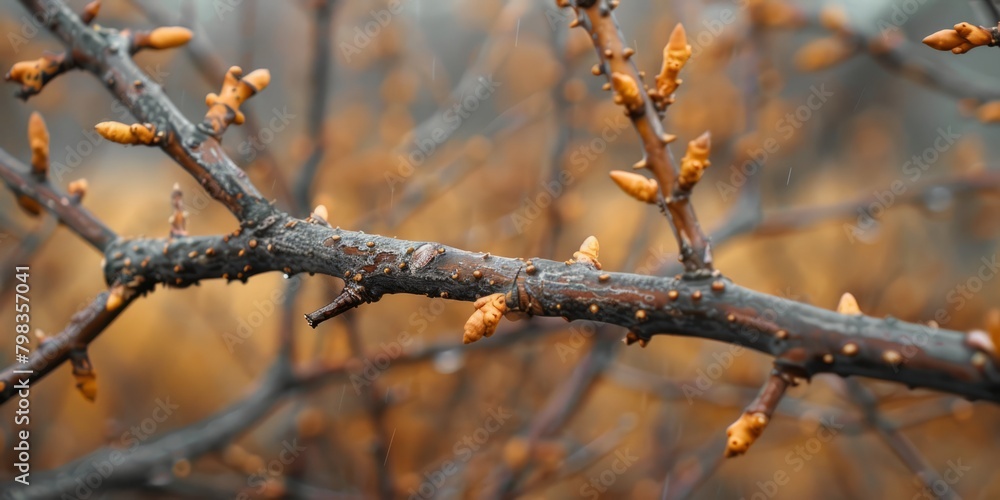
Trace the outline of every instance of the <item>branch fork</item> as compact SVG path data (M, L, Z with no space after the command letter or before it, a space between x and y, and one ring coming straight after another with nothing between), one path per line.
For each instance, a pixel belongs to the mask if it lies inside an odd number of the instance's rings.
M448 248L432 242L414 242L329 228L327 211L318 207L304 222L276 209L258 192L215 141L230 124L243 122L238 106L267 85L270 75L263 69L244 76L238 67L230 68L220 93L207 96L208 112L198 128L185 119L159 89L138 87L144 77L125 50L124 32L101 31L97 37L60 0L22 0L30 9L55 11L50 27L64 41L81 66L101 78L141 122L103 126L129 143L154 144L161 130L170 131L157 144L241 220L239 229L230 235L205 237L188 237L179 188L170 195L174 212L169 239L120 239L81 207L59 202L64 197L36 175L42 163L43 137L37 126L31 134L33 161L29 169L0 151L0 174L13 191L49 211L106 255L105 278L110 286L60 334L42 344L30 361L39 378L66 360L71 361L82 393L93 395L94 374L83 348L137 297L158 285L185 286L214 278L246 280L251 275L272 271L320 273L345 278L345 289L327 306L305 316L311 327L388 293L407 293L474 301L475 311L466 323L463 341L471 342L494 333L502 315L514 312L604 322L630 329L625 342L645 344L652 335L667 333L718 340L746 346L776 357L775 367L760 392L727 432L727 455L743 454L765 429L788 386L818 373L866 376L952 392L966 397L1000 401L1000 381L992 338L861 315L853 297L843 299L838 313L737 287L713 270L709 241L700 228L688 196L708 164L710 140L706 134L690 142L685 157L677 165L666 145L675 139L663 131L657 100L667 103L688 50L683 28L674 28L654 99L646 88L611 12L618 2L603 0L578 0L570 4L579 16L575 23L589 32L600 61L594 72L605 75L643 142L644 159L639 166L650 169L655 179L612 176L627 193L647 203L656 187L680 248L686 274L675 279L602 271L597 238L587 238L569 262L512 259ZM904 359L902 346L915 335L926 335L932 348L915 347ZM5 399L11 398L9 371L0 376ZM179 40L175 31L172 41L148 42L163 47ZM21 78L31 68L19 67ZM74 339L68 348L60 339Z
M578 16L570 27L582 27L590 35L599 61L592 69L593 75L604 75L609 80L605 88L614 91L614 101L624 108L643 144L644 156L634 167L651 170L663 201L659 202L677 240L686 275L694 278L711 276L713 271L710 242L701 229L688 195L708 164L708 137L703 136L691 142L701 148L680 165L675 162L667 145L676 137L665 132L661 122L662 114L673 100L673 94L680 82L678 74L690 57L691 51L682 25L675 27L664 50L664 61L654 90L648 89L644 83L644 72L639 71L631 57L636 51L627 45L612 11L619 3L606 0L578 0L559 4L573 8ZM632 196L649 204L648 184L644 185L617 173L616 182ZM622 186L623 182L631 187Z
M240 125L244 122L245 116L240 110L240 105L255 94L265 89L270 84L270 72L266 69L258 69L244 76L240 66L231 66L227 72L219 94L209 93L206 97L206 104L209 108L203 120L199 125L200 130L218 139L225 131L228 126L232 124Z

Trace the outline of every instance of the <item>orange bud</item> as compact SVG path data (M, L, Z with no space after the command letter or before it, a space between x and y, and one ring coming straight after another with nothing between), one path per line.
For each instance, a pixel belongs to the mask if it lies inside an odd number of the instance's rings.
M89 185L88 181L83 178L76 180L72 181L68 184L67 191L70 195L78 199L82 199L87 192Z
M271 77L269 70L265 69L257 69L243 77L242 81L252 86L255 92L259 92L265 89L269 85Z
M680 189L689 190L700 180L705 169L709 167L711 163L708 159L710 152L711 141L710 140L710 133L707 131L697 138L689 142L685 156L681 160L681 167L678 181Z
M125 292L124 287L120 285L116 285L109 291L106 303L106 311L113 311L123 306L124 302L124 298L123 296Z
M992 101L979 106L976 110L977 119L984 123L989 123L1000 122L1000 101Z
M44 180L47 174L49 166L49 152L50 136L43 118L38 112L33 112L30 117L28 125L28 133L29 143L32 153L31 165L34 176L39 180Z
M324 205L320 204L315 207L312 213L312 215L321 219L324 221L328 221L329 215L328 210Z
M861 315L862 313L855 297L850 293L844 293L841 298L837 307L837 312L846 315Z
M966 40L962 37L954 29L944 29L927 36L921 42L934 49L943 51L952 49L966 43Z
M464 327L463 343L468 344L476 341L484 337L490 337L495 331L503 314L507 311L505 300L505 295L502 293L497 293L478 299L474 304L476 310L467 321Z
M161 27L153 30L146 36L141 38L137 37L136 43L141 47L156 49L169 49L184 45L193 38L193 33L189 29L182 27Z
M924 38L923 43L937 50L949 50L956 54L961 54L967 52L975 47L989 45L993 39L992 30L964 22L954 25L954 29L947 29L938 31Z
M762 433L768 423L769 419L764 413L756 412L758 413L745 413L735 422L727 428L727 440L725 454L726 457L732 457L744 454L755 441Z
M955 31L968 42L976 46L988 45L992 41L992 37L988 29L965 22L954 25Z
M644 105L637 82L630 76L623 73L615 72L611 74L612 86L615 92L614 100L616 104L624 105L629 111L634 112L641 110Z
M130 126L119 122L109 121L96 124L95 128L101 136L113 142L129 145L145 144L150 145L156 141L156 131L154 126L148 123L142 124L134 124Z
M692 54L692 48L687 42L686 33L682 24L678 23L674 28L663 51L663 61L660 73L656 77L655 81L658 95L668 104L673 101L672 95L683 81L678 78L679 73Z
M35 60L18 62L14 64L5 76L6 80L20 83L25 91L29 91L33 93L39 92L44 84L54 75L59 72L65 57L65 54L49 54Z
M145 144L151 144L155 142L156 134L155 128L152 124L147 123L143 124L134 124L130 126L130 133L139 140L140 143Z
M598 239L594 236L588 236L581 245L578 251L573 254L574 261L591 265L596 269L600 270L602 267L598 259L600 246Z
M643 176L639 174L617 170L610 172L611 179L627 194L640 201L651 204L656 203L658 198L659 188L657 181Z
M77 372L75 369L73 374L76 381L75 386L86 399L92 402L96 399L97 389L96 376L92 370L83 372Z

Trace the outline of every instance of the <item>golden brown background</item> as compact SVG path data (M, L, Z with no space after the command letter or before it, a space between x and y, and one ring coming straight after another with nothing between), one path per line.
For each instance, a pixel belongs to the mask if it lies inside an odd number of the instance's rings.
M706 341L660 336L645 349L614 344L625 332L548 319L504 323L490 343L527 327L536 329L513 344L451 350L420 363L391 366L360 392L345 378L285 400L227 449L154 474L156 486L105 493L108 498L271 495L298 489L302 497L376 496L376 469L385 467L400 497L408 497L450 460L458 466L435 496L476 498L495 489L499 471L532 454L519 496L591 499L590 478L605 479L607 498L659 498L661 493L702 498L932 497L893 450L902 440L910 443L930 468L943 475L955 462L970 467L951 487L963 498L994 498L1000 491L995 468L1000 415L996 406L883 383L863 382L878 398L878 416L901 436L876 430L840 378L825 375L792 390L767 431L744 458L720 459L725 429L740 413L769 370L770 358L745 351ZM640 159L638 139L591 71L594 52L582 30L569 30L570 13L536 0L407 1L393 14L394 2L337 0L329 39L331 72L322 131L309 131L314 2L237 1L165 2L106 1L96 22L115 27L153 27L143 4L166 12L168 24L189 25L224 65L271 69L272 85L245 106L257 119L259 149L247 140L247 127L231 129L223 141L265 195L294 180L319 136L325 151L308 205L326 204L333 225L512 256L567 259L587 235L598 236L605 270L647 272L675 260L673 236L660 215L620 193L606 175ZM995 169L997 128L977 122L967 102L883 69L863 52L829 69L802 73L793 62L797 48L828 33L818 28L768 29L750 24L746 2L624 0L617 13L640 67L655 73L671 27L684 21L695 53L665 124L682 144L708 129L713 134L712 166L695 191L695 203L708 230L727 225L736 196L724 188L751 152L773 137L779 146L754 176L765 215L798 207L828 207L884 191L897 179L910 188ZM93 404L77 393L67 365L32 387L33 471L55 469L104 445L129 446L121 437L152 415L159 398L179 407L152 432L157 437L208 418L251 392L274 357L280 313L271 297L286 290L281 274L271 273L241 285L211 281L183 290L161 289L133 306L89 348L100 388ZM870 229L848 236L861 215L854 211L768 234L749 230L716 246L717 267L743 286L832 308L844 291L855 293L865 313L925 322L945 308L950 329L984 328L1000 294L993 280L959 304L952 294L996 254L1000 223L996 193L986 189L959 195L933 190L918 203L893 203ZM58 186L84 176L91 188L83 203L121 235L166 236L172 183L183 187L192 235L232 231L235 221L160 151L90 140L95 122L131 119L92 76L76 71L59 77L28 103L0 97L0 146L25 161L30 156L24 131L30 111L41 110L51 131L53 172L67 165ZM6 190L0 197L0 259L9 267L30 263L33 327L54 334L104 286L99 254L47 218L27 218ZM471 305L416 296L389 296L314 330L296 317L297 360L341 362L350 356L347 332L352 320L368 352L409 337L406 349L459 340ZM957 58L916 44L924 35L963 20L984 24L974 2L858 2L846 2L852 26L874 37L903 36L914 56L962 78L1000 86L1000 54L987 47ZM412 174L398 165L408 134L452 101L464 75L501 83ZM204 113L203 95L217 90L222 76L200 73L183 49L137 55L137 63L158 78L179 108L193 121ZM0 68L62 47L42 29L20 46L10 35L0 42ZM305 277L295 311L307 313L331 300L338 279ZM903 166L949 128L958 136L914 183ZM577 405L560 400L571 389L574 370L610 350L611 360L581 389ZM523 450L523 437L548 406L568 411L530 453ZM306 449L259 488L253 474L279 457L284 441L294 438ZM23 36L28 17L15 1L0 4L0 34ZM472 453L456 444L485 426L496 409L513 414ZM821 86L833 94L788 134L786 113L795 112ZM4 479L12 478L12 403L2 409ZM545 192L557 169L573 173L549 207ZM383 400L387 412L375 420L367 409L367 397ZM390 443L387 457L371 452L379 430ZM0 347L4 365L14 359L12 331ZM710 386L692 398L683 392L707 375ZM827 441L820 421L845 424ZM240 325L253 322L246 340L232 345ZM0 300L13 305L12 282L4 281ZM358 33L374 21L379 28L366 44ZM2 306L0 324L12 325L12 307ZM782 472L788 484L768 486ZM278 171L263 167L267 154Z

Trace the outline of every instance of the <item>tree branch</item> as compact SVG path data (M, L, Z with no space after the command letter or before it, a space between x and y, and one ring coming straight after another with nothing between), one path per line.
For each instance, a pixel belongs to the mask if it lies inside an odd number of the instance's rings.
M703 232L690 202L690 186L683 181L683 176L667 145L676 138L664 132L659 112L670 98L669 94L656 96L661 100L654 100L646 91L641 74L631 58L635 51L628 46L619 28L613 10L618 3L605 0L562 0L561 5L573 7L579 16L573 26L581 26L588 32L596 50L600 63L594 67L593 74L605 74L609 84L606 89L614 88L616 101L623 105L644 146L644 158L635 166L649 168L656 178L662 197L661 203L675 234L686 271L690 273L709 273L713 270L710 242ZM678 42L690 53L685 38ZM683 38L683 28L679 36Z
M29 206L50 211L60 222L98 250L103 251L117 238L116 234L89 211L80 205L80 200L60 192L46 180L39 180L33 175L28 167L0 148L0 177L7 186L16 196L25 198L34 203ZM20 202L25 207L25 201Z
M508 310L539 316L561 316L571 320L582 319L621 325L648 342L653 335L665 333L699 337L743 345L779 358L778 366L800 378L827 372L843 375L861 375L946 391L972 398L1000 401L1000 376L992 350L973 341L965 333L861 315L846 315L745 289L724 278L665 278L600 271L584 263L533 259L526 261L461 250L433 243L394 239L306 223L287 217L272 219L225 237L119 240L108 249L121 257L108 259L104 274L112 282L122 276L141 277L148 282L186 286L206 278L244 279L262 272L281 270L288 274L307 272L346 278L367 301L375 301L387 293L407 293L469 301L497 293L504 294ZM898 364L885 361L889 350L902 357Z
M138 119L163 135L158 145L238 217L241 227L228 236L114 240L105 247L105 276L114 291L97 299L85 317L70 325L82 338L100 331L133 298L159 284L182 287L213 278L244 280L261 272L318 273L344 278L363 302L373 302L388 293L420 294L470 302L489 295L502 294L507 312L597 321L627 327L635 340L648 342L654 334L675 334L739 344L776 357L775 367L788 378L807 378L820 373L865 376L944 391L970 398L1000 402L1000 383L995 348L977 336L889 319L838 313L745 289L711 272L710 250L686 197L678 196L678 171L669 156L653 104L640 86L637 95L644 99L642 115L635 106L629 111L646 146L647 158L663 166L654 169L662 191L670 187L670 197L665 202L680 243L688 275L668 278L600 271L595 247L592 258L563 261L512 259L458 249L430 242L403 240L332 228L319 218L299 220L271 206L226 155L217 140L185 119L157 85L140 72L131 59L124 32L86 27L60 0L21 0L32 12L50 12L50 29L62 39L80 67L98 76ZM599 43L606 43L615 61L624 61L624 46L606 1L577 2ZM50 371L65 358L36 366L41 374ZM609 68L634 72L616 62Z
M112 308L108 304L115 305L113 297L116 291L107 291L100 294L84 309L76 313L63 331L56 335L43 339L33 350L27 364L13 364L4 369L0 374L0 403L8 401L18 393L20 385L27 381L32 383L44 377L72 357L86 351L87 346L112 322L124 311L127 305L140 294L131 294L116 300L125 300ZM31 374L17 373L14 371L30 370Z

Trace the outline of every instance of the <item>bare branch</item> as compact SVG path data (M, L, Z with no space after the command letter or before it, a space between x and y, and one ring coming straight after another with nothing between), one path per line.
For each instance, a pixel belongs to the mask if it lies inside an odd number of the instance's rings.
M745 453L761 434L769 422L778 404L784 395L786 389L792 382L791 377L775 369L765 382L760 392L744 411L743 415L727 429L727 440L725 453L727 457L739 456Z
M667 145L676 138L664 132L659 112L665 106L669 96L656 95L664 99L653 100L648 94L643 83L643 75L631 59L634 49L628 47L617 23L613 10L618 3L605 0L577 0L569 4L576 10L578 17L574 24L583 27L589 34L600 62L593 70L595 75L605 74L614 91L616 102L623 105L643 144L645 157L635 166L649 168L659 185L666 214L676 237L686 272L704 275L713 271L710 243L701 228L689 199L692 185L682 181L681 171ZM687 45L685 40L674 40L673 45Z
M96 216L80 205L79 199L71 193L67 195L59 192L46 180L39 180L37 176L32 174L31 169L0 148L0 177L8 187L19 199L19 203L28 211L39 214L42 209L49 211L58 218L60 222L98 250L104 251L117 236L114 232L103 224ZM80 194L81 185L77 183L76 193Z
M1000 375L994 346L971 340L965 333L856 314L842 314L741 288L713 270L709 241L701 230L689 200L690 191L707 162L708 136L691 141L686 166L675 163L666 144L674 139L663 132L657 104L647 93L611 11L614 1L578 0L579 23L591 34L601 62L597 72L607 75L644 144L645 162L655 176L688 273L673 279L602 271L597 258L596 240L568 261L505 258L453 248L433 242L400 240L330 227L320 209L304 221L272 207L222 149L218 138L230 123L240 123L239 104L266 84L265 72L244 76L235 68L228 72L224 96L209 100L210 112L199 127L186 120L158 86L152 84L131 59L132 36L126 31L88 27L59 0L21 0L31 11L49 13L51 30L64 42L76 65L96 75L133 113L146 131L129 129L131 135L145 136L154 131L156 140L142 143L158 145L239 219L240 228L225 236L119 239L110 236L100 241L106 257L105 279L112 288L59 334L79 349L110 323L131 300L160 284L182 288L206 279L244 280L262 272L317 273L343 278L349 286L330 306L310 315L310 324L391 293L419 294L473 302L486 298L473 333L487 335L503 312L590 320L626 327L642 345L659 333L690 336L743 345L775 357L775 372L748 411L758 434L792 378L809 378L816 374L861 375L918 387L932 388L971 398L1000 402ZM70 347L52 347L52 359L44 359L44 345L32 360L39 378L70 356ZM16 192L44 198L48 192L24 183L14 174L8 182ZM4 387L4 401L12 395L10 384ZM76 212L67 214L68 219L85 217ZM7 371L0 380L13 381ZM1 155L0 163L13 164Z

